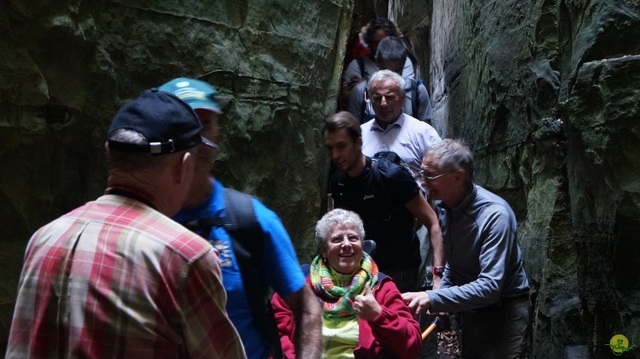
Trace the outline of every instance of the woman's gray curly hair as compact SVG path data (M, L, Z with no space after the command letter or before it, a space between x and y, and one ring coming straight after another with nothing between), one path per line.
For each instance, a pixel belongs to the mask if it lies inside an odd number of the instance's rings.
M365 237L364 225L359 215L354 212L337 208L339 209L334 209L328 212L317 222L315 230L315 236L318 252L320 252L321 248L325 245L329 238L328 237L335 225L344 225L354 227L357 231L360 237L361 243Z

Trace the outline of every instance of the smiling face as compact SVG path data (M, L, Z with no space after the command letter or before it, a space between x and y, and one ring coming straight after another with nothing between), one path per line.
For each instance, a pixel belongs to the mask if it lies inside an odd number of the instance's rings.
M358 168L358 162L361 158L362 138L352 139L345 128L331 132L325 130L324 137L324 144L333 165L340 171L345 172L351 176L353 176L353 172Z
M447 172L442 169L438 159L430 155L426 155L423 159L421 167L423 174L422 182L424 187L428 189L430 198L436 200L444 200L447 196L448 185L446 177ZM428 178L434 178L438 177L434 180L428 180Z
M328 233L328 237L321 252L322 257L327 259L330 266L337 272L341 274L351 274L360 267L363 256L362 241L355 226L348 225L336 224Z
M424 186L429 192L429 197L434 200L441 200L450 207L454 207L458 205L465 196L464 170L446 170L440 163L439 158L432 155L427 154L423 159L421 166L423 174L422 182Z

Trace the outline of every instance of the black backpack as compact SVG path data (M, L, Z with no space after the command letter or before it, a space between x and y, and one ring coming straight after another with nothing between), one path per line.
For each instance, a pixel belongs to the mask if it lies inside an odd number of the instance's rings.
M392 151L382 151L375 153L372 157L373 162L372 167L374 170L375 175L380 179L377 167L379 159L384 159L389 161L397 165L406 169L413 177L413 172L408 164L396 153Z
M378 169L380 159L387 160L397 165L406 169L413 177L413 173L410 168L408 164L396 153L392 151L382 151L375 154L372 158L372 171L377 182L380 188L382 188L385 195L387 199L391 198L388 193Z
M226 217L213 217L193 220L182 224L189 229L195 232L204 231L202 236L208 239L212 227L223 227L230 236L234 253L238 262L245 292L256 326L265 340L270 344L273 358L283 358L279 336L271 304L272 291L267 285L263 269L263 246L262 229L256 218L252 202L252 197L236 190L225 188L224 190Z

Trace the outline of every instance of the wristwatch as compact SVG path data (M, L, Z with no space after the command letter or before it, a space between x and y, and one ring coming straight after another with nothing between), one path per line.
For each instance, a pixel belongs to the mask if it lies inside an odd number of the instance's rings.
M444 271L444 266L432 266L432 275L436 275L441 277L443 275Z

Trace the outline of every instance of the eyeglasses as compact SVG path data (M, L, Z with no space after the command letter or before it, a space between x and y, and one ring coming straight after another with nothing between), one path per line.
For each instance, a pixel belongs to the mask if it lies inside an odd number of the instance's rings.
M442 173L438 175L434 176L426 176L424 170L421 170L418 172L420 177L424 179L425 182L432 182L443 176L453 172L448 172Z
M398 100L399 98L399 96L395 95L383 95L381 96L377 95L373 95L371 98L372 102L378 104L380 104L381 103L383 98L385 98L387 103L394 102Z

